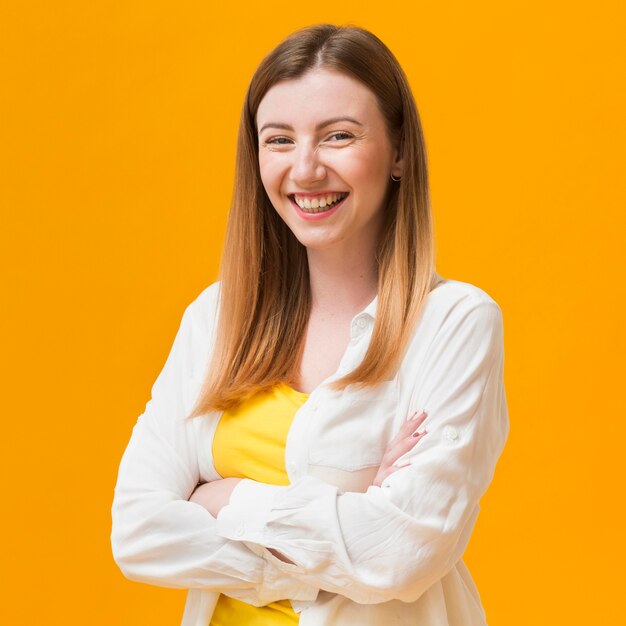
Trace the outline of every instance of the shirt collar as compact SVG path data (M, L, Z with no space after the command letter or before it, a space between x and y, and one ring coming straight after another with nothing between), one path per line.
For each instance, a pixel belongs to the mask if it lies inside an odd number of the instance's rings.
M369 316L373 320L376 316L378 298L377 294L372 301L368 304L366 308L361 311L356 317Z
M378 299L378 295L376 295L372 301L360 312L356 315L354 319L360 317L367 316L374 320L375 320L377 311ZM436 271L434 274L433 289L437 287L444 280Z

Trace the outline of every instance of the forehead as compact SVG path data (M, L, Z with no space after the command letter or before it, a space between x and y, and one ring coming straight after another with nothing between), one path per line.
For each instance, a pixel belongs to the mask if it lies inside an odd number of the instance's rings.
M382 118L376 97L370 89L355 78L337 71L323 69L311 70L299 78L280 81L270 88L262 99L257 112L257 128L269 122L287 123L294 126L312 124L323 120L341 116L351 116L365 124L379 122Z

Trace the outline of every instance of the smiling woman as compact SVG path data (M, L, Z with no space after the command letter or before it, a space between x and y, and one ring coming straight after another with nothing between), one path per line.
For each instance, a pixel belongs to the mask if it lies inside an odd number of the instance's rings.
M404 73L387 47L372 34L359 28L321 25L303 29L282 42L259 64L246 95L239 132L235 191L229 217L220 282L208 287L187 309L171 352L122 458L114 499L112 542L115 560L129 579L190 589L183 622L184 626L278 624L317 626L444 624L452 626L485 626L480 597L461 559L508 433L508 416L503 383L502 313L495 301L480 288L436 274L424 143L417 110Z
M260 145L259 160L261 179L273 206L301 244L308 249L310 263L312 250L335 248L334 253L343 257L354 254L373 260L383 221L383 208L390 175L401 176L402 162L398 148L398 137L393 143L388 134L385 120L374 94L361 81L336 71L319 68L310 70L298 79L279 82L269 89L256 111Z

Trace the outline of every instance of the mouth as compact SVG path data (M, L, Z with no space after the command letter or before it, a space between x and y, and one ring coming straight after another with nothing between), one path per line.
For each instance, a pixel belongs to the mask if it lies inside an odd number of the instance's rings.
M314 195L316 196L307 196L300 194L291 194L288 196L292 203L296 205L301 212L308 214L315 214L326 213L334 209L345 200L349 193L347 192L333 192L333 193Z

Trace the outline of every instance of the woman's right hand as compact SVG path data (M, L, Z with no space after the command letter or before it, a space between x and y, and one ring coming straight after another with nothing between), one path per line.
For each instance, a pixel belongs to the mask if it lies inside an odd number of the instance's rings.
M409 417L396 436L388 445L386 449L377 474L372 484L375 486L381 486L382 482L390 475L399 469L408 465L408 462L397 464L398 460L409 451L426 435L428 431L417 432L419 428L428 415L424 409L416 412Z

